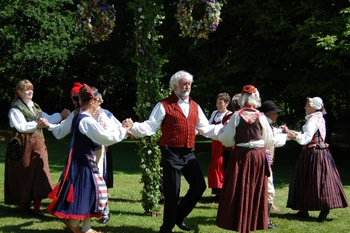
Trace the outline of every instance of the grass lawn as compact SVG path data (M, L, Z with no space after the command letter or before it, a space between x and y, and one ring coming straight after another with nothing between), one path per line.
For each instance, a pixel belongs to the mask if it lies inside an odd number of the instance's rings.
M111 212L111 220L105 225L101 225L95 219L92 224L93 228L104 233L157 233L162 222L162 217L151 217L145 216L142 208L140 191L143 185L139 183L140 178L139 159L136 152L137 146L133 141L125 141L111 147L114 157L114 188L109 190L111 197L109 201ZM325 222L320 223L315 220L319 212L310 212L311 217L305 220L301 220L294 217L295 211L285 208L287 199L289 182L291 178L294 166L300 151L301 147L294 142L288 142L287 146L277 149L275 162L273 166L276 190L275 204L280 208L280 212L272 212L272 220L279 228L267 232L294 233L318 233L323 232L350 233L350 208L332 210ZM70 232L64 225L62 220L48 214L42 219L36 219L21 213L17 207L4 205L4 176L0 175L0 233L18 232L35 233L39 232L48 233ZM218 204L211 202L211 190L207 189L201 201L187 218L185 222L193 230L190 232L205 233L221 233L230 232L218 228L215 224L216 213ZM49 153L50 167L54 183L58 180L67 154L69 143L68 139L57 140L47 133L46 141ZM350 197L350 184L349 159L346 153L333 154L348 197ZM201 164L203 172L206 176L210 158L211 143L207 140L198 140L196 155ZM5 143L0 141L0 172L4 175L4 165ZM187 183L183 179L181 194L182 196L188 188ZM174 233L184 232L175 226ZM48 205L49 199L43 201L44 206Z

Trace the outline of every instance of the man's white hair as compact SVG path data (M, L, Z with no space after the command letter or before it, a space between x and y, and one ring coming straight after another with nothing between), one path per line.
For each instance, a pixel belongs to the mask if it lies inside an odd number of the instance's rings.
M180 79L185 79L183 80L190 81L192 84L193 82L193 75L192 75L186 71L182 70L177 72L170 78L170 82L169 83L171 88L174 89L175 85L178 85Z

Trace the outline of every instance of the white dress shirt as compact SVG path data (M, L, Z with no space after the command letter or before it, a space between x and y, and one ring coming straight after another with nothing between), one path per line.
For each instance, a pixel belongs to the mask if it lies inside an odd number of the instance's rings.
M285 145L287 140L287 134L286 134L281 131L283 130L272 126L273 130L274 142L275 142L274 147L281 147ZM270 125L272 124L272 120L271 119L267 117L267 119Z

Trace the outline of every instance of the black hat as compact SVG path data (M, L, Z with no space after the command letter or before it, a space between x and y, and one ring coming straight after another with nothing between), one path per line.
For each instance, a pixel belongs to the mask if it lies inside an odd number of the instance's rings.
M266 116L276 113L280 112L282 111L278 108L277 108L276 104L272 101L270 100L266 100L268 101L264 101L259 109L259 111L264 113Z

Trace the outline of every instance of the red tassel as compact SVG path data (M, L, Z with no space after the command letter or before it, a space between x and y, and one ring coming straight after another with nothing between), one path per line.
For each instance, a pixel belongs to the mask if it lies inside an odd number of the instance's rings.
M48 194L48 198L53 200L56 196L57 198L57 195L60 183L56 184L56 185L52 191Z
M66 200L68 201L66 202L73 202L74 196L73 184L71 184L69 190L68 195Z
M51 203L47 206L47 211L50 212L51 212L53 208L56 204L58 200L58 199L56 196Z

